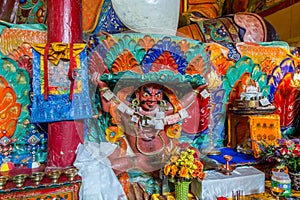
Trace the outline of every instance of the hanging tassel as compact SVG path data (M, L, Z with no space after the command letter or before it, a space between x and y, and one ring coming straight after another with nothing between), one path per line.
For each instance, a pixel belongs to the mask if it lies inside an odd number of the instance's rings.
M49 86L48 70L48 54L50 46L50 43L47 43L45 47L44 54L44 100L48 100Z
M73 43L71 43L70 46L70 64L68 74L68 76L71 82L70 87L70 94L69 99L72 100L73 98L74 89L75 81L76 81L75 79L76 73L75 75L75 70L77 66L76 60L74 56L73 58Z

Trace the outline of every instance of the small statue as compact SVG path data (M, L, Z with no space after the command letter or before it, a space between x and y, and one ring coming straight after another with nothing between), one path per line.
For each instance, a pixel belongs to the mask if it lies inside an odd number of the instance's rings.
M256 82L250 77L249 76L246 82L246 85L244 85L244 93L243 91L240 95L240 99L243 100L258 100L262 98L262 92L261 94L260 89Z
M271 104L269 100L263 94L260 90L260 88L258 84L254 79L249 76L245 81L246 82L240 81L239 82L239 87L237 87L236 93L238 94L234 100L234 104L232 110L232 111L237 113L238 114L254 114L259 113L264 114L271 113L275 111L275 106Z

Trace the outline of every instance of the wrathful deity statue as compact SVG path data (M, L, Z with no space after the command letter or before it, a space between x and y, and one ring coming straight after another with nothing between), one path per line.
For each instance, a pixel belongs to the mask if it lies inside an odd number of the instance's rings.
M103 112L109 112L112 117L110 126L106 130L106 140L113 142L119 142L121 148L117 148L115 152L110 157L112 167L117 174L136 168L144 172L154 172L161 168L164 156L169 151L177 147L177 140L181 134L181 123L184 118L188 117L187 109L192 105L196 96L206 85L202 85L193 90L191 89L179 100L172 89L161 84L152 82L139 85L131 95L132 87L126 87L118 91L116 96L108 87L107 84L94 77L100 89L100 95L102 99Z

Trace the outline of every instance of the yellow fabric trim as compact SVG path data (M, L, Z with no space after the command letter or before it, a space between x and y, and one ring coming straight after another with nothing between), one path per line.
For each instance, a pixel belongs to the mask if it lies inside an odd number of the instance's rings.
M252 142L252 148L254 152L254 157L259 157L260 149L257 143L258 142L264 141L268 144L273 145L276 143L277 139L281 139L280 124L280 116L277 114L270 114L266 115L257 115L249 116L250 138L251 136Z
M48 54L48 60L55 65L56 65L59 63L60 59L69 60L70 60L70 44L68 43L51 43L50 46ZM75 57L79 55L85 48L86 44L76 43L74 44L73 45L73 56ZM32 46L36 51L42 55L46 54L45 53L45 48L46 44L45 43L43 44L32 44Z
M44 57L42 54L40 57L40 72L41 70L40 77L40 81L41 79L40 86L41 94L44 94ZM77 86L78 87L74 88L74 94L78 94L78 93L82 92L82 81L81 79L76 82ZM61 92L57 90L49 90L49 94L53 95L64 94L69 94L65 92L66 91ZM77 55L75 59L76 61L76 67L79 71L81 68L80 57L78 56ZM51 85L50 80L49 78L49 87L55 86L56 85ZM48 65L48 69L50 67L49 63ZM59 62L55 65L57 66ZM67 79L67 75L66 73L66 77Z

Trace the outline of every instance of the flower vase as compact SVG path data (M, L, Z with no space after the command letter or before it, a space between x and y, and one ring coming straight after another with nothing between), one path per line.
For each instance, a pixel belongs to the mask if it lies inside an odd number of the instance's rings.
M289 170L288 167L282 164L277 164L276 166L272 167L271 171L274 172L283 172L287 174L288 174Z
M289 172L289 175L291 179L292 189L299 191L300 189L300 173L297 173Z
M175 196L176 200L188 200L189 187L190 183L191 182L176 182L175 185Z

